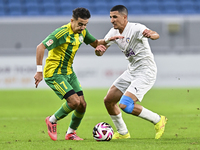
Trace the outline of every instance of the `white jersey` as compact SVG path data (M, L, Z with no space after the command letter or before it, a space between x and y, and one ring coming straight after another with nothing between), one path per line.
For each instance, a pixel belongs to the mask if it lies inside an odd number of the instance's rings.
M111 45L115 42L125 55L126 59L128 59L129 63L128 68L129 73L133 75L140 75L144 76L147 75L152 78L156 78L157 68L154 59L154 57L151 51L147 38L142 35L144 34L142 34L145 29L149 29L147 27L141 24L137 23L132 23L128 22L122 34L120 34L118 29L111 28L107 35L105 36L105 40L113 36L120 35L125 37L122 39L118 39L114 41L110 41L107 45Z

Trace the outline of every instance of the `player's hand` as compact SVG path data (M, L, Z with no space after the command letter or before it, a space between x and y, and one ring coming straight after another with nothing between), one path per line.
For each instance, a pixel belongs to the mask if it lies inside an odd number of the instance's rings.
M95 49L95 54L98 56L102 56L105 51L106 51L106 47L103 45L98 45Z
M41 72L36 72L36 73L34 77L35 81L35 87L37 88L39 83L42 81L43 77L43 73Z
M125 37L123 36L112 36L114 37L111 37L110 36L109 41L113 41L119 39L123 39Z
M145 29L142 34L143 34L144 37L151 38L151 32L152 31Z

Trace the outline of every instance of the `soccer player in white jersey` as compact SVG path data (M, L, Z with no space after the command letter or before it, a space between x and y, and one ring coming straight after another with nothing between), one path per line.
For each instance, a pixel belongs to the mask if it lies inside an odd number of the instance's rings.
M148 38L155 40L159 38L159 34L156 32L149 29L144 25L137 23L133 23L129 22L127 18L128 12L126 7L122 5L118 5L113 7L110 11L110 16L111 22L113 26L104 38L105 42L105 46L101 45L96 48L95 52L97 56L102 56L104 52L102 49L106 49L115 42L122 51L128 61L128 67L126 71L114 81L113 85L109 89L107 94L104 99L105 106L117 130L114 135L112 139L121 139L130 138L130 135L121 114L120 108L125 112L139 117L147 120L151 122L155 125L156 134L154 139L159 139L163 135L167 119L166 117L153 112L136 103L142 101L144 95L151 89L154 84L156 79L157 69L155 61L148 42ZM117 103L119 102L119 108ZM115 37L115 40L112 39Z

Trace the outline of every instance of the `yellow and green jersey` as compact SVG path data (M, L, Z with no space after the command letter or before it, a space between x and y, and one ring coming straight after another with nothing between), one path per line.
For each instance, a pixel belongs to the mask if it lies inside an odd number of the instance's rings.
M46 39L42 42L48 50L48 55L44 69L44 78L52 77L55 74L60 74L67 75L72 74L73 70L72 66L75 55L78 49L82 43L89 44L95 41L96 39L89 33L87 29L85 29L79 34L74 34L74 33L71 28L71 23L68 23L68 24L61 27L52 32Z

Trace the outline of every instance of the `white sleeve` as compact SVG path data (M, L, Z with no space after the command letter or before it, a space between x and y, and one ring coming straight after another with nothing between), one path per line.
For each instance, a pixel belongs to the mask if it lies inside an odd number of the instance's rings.
M145 29L149 29L148 30L150 29L145 26L146 25L139 24L138 27L139 32L138 39L142 40L141 39L143 38L143 34L142 34Z
M114 31L114 29L112 27L109 32L108 32L104 38L105 41L108 41L109 38L113 36L115 36ZM111 41L107 42L107 45L109 46L115 43L115 41Z

